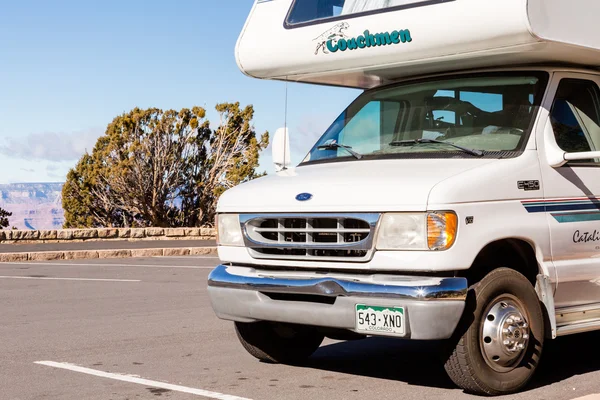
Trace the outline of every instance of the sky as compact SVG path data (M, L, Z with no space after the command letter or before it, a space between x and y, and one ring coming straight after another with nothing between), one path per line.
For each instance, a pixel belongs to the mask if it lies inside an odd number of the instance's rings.
M210 121L217 122L214 106L221 102L240 102L242 106L252 104L255 109L254 125L258 134L268 130L273 135L284 123L285 83L249 78L240 72L235 61L234 50L237 39L254 0L138 0L66 1L0 0L0 183L33 182L63 182L69 169L73 167L85 151L90 151L113 118L136 107L170 109L190 108L196 105L207 108ZM291 83L288 87L288 126L292 151L292 163L298 164L315 141L352 100L360 93L356 90ZM261 170L272 171L270 148L261 155Z

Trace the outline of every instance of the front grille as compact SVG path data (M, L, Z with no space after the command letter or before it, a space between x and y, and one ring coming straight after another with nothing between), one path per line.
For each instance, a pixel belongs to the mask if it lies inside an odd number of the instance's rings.
M353 261L358 262L368 260L372 252L373 237L379 214L316 214L312 215L296 214L282 214L278 215L242 215L241 219L246 245L250 250L251 255L256 258L317 260L326 261Z

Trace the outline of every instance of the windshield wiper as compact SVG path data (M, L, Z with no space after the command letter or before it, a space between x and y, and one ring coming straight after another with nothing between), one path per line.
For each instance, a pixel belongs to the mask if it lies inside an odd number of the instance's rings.
M326 141L323 145L318 146L317 149L322 150L327 150L342 149L346 151L350 154L357 159L362 159L362 155L352 150L350 146L341 145L334 140L328 140L330 141Z
M392 141L389 145L394 146L400 146L410 144L421 144L425 143L425 144L429 143L442 144L448 145L458 149L466 153L477 157L481 157L484 155L483 151L468 148L464 147L448 142L441 141L432 139L415 139L411 140Z

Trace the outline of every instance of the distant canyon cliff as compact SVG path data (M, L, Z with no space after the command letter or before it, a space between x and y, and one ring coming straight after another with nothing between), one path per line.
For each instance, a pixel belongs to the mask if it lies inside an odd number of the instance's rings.
M14 214L9 219L11 226L20 229L59 229L63 226L64 218L64 212L62 208L62 201L61 194L63 183L17 183L13 184L0 184L0 207Z

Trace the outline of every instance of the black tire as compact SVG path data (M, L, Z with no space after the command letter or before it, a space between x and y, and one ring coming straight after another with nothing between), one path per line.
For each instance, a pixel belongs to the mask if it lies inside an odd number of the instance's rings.
M316 328L308 326L283 324L262 321L253 323L245 323L235 322L235 327L238 338L245 349L253 356L262 361L287 364L296 364L305 360L313 354L318 348L324 339L324 335L318 332Z
M471 287L470 295L462 322L458 329L452 342L453 348L449 349L449 355L445 363L445 370L454 383L469 393L481 395L502 395L517 392L527 384L533 375L539 363L544 341L544 318L540 302L532 284L521 274L508 268L499 268L491 272L480 281ZM489 317L488 321L495 321L489 314L494 304L502 306L507 305L501 300L505 298L513 299L522 309L529 331L529 339L513 364L504 366L495 365L484 348L484 341L489 345L489 337L483 338L484 319Z

